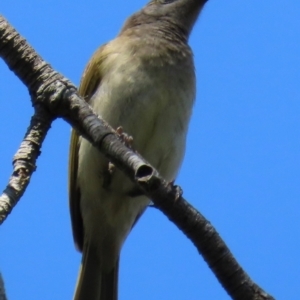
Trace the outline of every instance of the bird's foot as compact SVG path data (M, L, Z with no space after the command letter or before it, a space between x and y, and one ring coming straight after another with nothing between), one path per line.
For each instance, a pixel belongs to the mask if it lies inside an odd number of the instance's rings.
M108 162L107 169L105 169L101 176L103 179L102 187L105 189L109 189L110 184L111 184L113 173L114 173L116 168L114 164L112 162Z
M114 172L115 170L115 165L111 162L109 162L108 165L108 171L111 176Z
M183 195L183 191L180 186L176 185L174 185L175 181L175 179L171 181L167 184L173 189L175 189L176 193L175 191L175 201L176 201Z
M117 133L119 137L124 143L128 148L133 149L133 137L124 132L123 128L121 127L123 126L119 126L118 128L117 126L116 133Z

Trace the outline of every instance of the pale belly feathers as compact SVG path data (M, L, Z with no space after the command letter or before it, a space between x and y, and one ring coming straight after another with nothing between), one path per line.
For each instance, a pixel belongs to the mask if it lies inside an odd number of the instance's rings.
M185 61L181 61L179 66L175 63L162 67L141 61L137 63L134 58L124 57L117 53L107 60L106 72L97 91L90 100L90 104L98 114L114 128L121 126L125 132L133 137L133 148L155 167L166 180L172 181L176 176L184 155L186 135L195 95L195 85L194 70L185 66ZM144 196L132 197L128 195L135 185L120 171L116 169L111 176L111 184L107 187L103 188L103 177L107 174L108 160L85 140L81 139L79 151L78 182L81 194L81 205L85 234L100 238L94 242L101 246L99 253L103 261L113 253L116 253L116 259L123 242L131 229L136 218L145 208L150 201ZM115 262L107 261L108 268ZM95 222L89 222L89 218L98 220ZM186 64L190 66L190 60Z

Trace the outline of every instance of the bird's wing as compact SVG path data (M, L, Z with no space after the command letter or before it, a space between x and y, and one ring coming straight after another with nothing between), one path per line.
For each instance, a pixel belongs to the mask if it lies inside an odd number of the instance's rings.
M72 128L71 136L69 158L69 170L68 174L69 190L69 202L72 226L73 236L75 244L78 250L82 251L83 247L83 240L84 236L83 227L83 223L81 214L80 209L80 190L77 184L78 160L78 155L80 140L78 133ZM105 44L95 52L85 70L81 79L80 86L78 91L80 96L81 96L88 102L91 97L101 83L101 64L105 58L103 49L104 50Z

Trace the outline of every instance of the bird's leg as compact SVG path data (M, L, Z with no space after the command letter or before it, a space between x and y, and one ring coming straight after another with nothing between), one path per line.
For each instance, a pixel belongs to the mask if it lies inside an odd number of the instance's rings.
M117 127L116 132L119 137L124 144L129 148L133 150L132 146L133 144L133 137L124 132L122 126L118 126L120 127ZM108 162L107 171L108 172L105 172L104 180L103 184L103 188L108 188L111 182L111 178L116 168L114 164L112 162Z

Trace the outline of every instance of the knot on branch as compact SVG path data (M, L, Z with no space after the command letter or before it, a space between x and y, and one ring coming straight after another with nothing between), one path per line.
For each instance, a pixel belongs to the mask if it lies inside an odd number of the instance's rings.
M32 93L32 102L34 106L39 104L41 105L54 115L64 116L64 115L68 114L68 109L69 105L68 100L71 94L76 93L76 87L66 78L60 75L56 72L49 68L48 70L44 70L43 77L45 78L38 88L36 94Z

